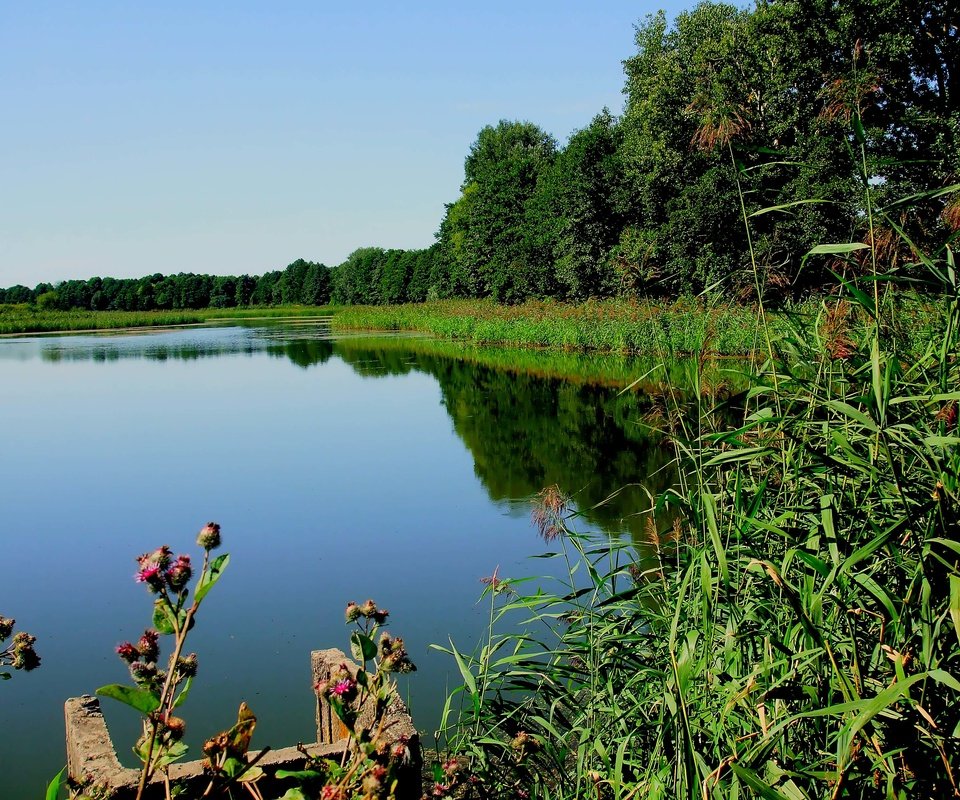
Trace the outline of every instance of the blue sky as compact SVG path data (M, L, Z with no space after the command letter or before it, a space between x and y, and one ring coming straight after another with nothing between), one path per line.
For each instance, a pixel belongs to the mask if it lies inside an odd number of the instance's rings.
M634 25L661 7L672 16L693 2L573 0L459 3L177 2L50 2L6 4L0 10L0 209L0 286L99 276L132 277L158 272L261 273L301 257L336 265L358 246L419 248L431 244L445 205L458 197L465 155L481 127L504 118L534 121L562 142L603 108L622 110L622 60L634 53Z

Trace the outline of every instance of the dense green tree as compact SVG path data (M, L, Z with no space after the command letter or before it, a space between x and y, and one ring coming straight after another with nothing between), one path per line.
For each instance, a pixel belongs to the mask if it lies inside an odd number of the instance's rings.
M301 258L288 265L282 273L279 286L281 304L298 304L303 302L303 288L307 272L309 268L309 263Z
M18 284L6 289L4 293L4 303L20 304L32 302L34 298L32 290L25 286Z
M377 304L381 302L380 287L380 274L385 258L385 250L377 247L365 247L353 251L344 262L335 269L332 278L331 300L336 304Z
M410 259L406 257L406 251L393 249L385 252L379 274L379 284L378 291L380 302L388 304L395 304L405 302L406 298L406 291L412 269Z
M879 201L942 185L956 169L956 122L951 122L949 73L956 56L956 22L949 22L944 3L909 3L898 0L785 0L758 3L753 12L718 3L703 3L668 26L663 14L651 17L637 31L638 53L626 62L625 165L635 195L617 256L636 287L647 291L652 280L664 281L672 291L713 286L736 290L753 285L753 268L740 209L741 191L749 212L778 205L784 211L750 217L753 255L763 290L819 286L830 275L800 270L802 256L814 244L862 232L864 183L858 172L858 141L852 136L851 118L863 121L871 188ZM926 219L912 223L919 234L935 220L938 208L916 208Z
M325 305L329 303L331 289L330 280L330 269L323 264L308 261L308 267L304 277L301 302L307 305Z
M251 305L251 299L257 284L257 279L245 274L237 278L234 301L234 305L241 307Z
M434 265L439 253L439 245L435 244L429 248L411 252L413 256L413 265L407 289L408 301L413 302L425 302L431 290L431 276L433 272Z
M267 272L260 276L252 293L250 301L251 305L269 305L273 303L274 288L279 282L281 275L280 271Z
M527 208L528 229L533 233L528 251L537 295L554 295L573 300L609 296L618 289L618 278L611 258L625 224L630 199L622 161L623 130L610 113L605 109L588 127L574 134L566 146L559 152L553 165L542 175L535 194Z
M466 159L461 198L449 207L440 238L441 246L447 251L451 286L475 296L489 296L510 302L524 299L530 292L525 268L526 206L536 187L539 176L553 161L556 151L556 142L533 123L502 120L496 127L488 126L481 130Z
M237 279L231 276L216 276L213 280L210 295L209 306L216 308L225 308L234 306L236 297Z

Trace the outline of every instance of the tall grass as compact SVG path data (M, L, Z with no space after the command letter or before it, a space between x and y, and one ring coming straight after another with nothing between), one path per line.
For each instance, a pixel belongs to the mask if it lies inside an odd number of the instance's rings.
M447 338L474 342L628 353L653 354L665 350L677 355L700 353L705 347L718 354L741 355L751 352L759 332L755 311L746 306L728 305L710 306L696 299L683 299L672 303L608 301L575 305L538 301L510 307L491 302L454 300L386 307L345 307L338 312L332 324L338 329L416 330Z
M534 519L566 567L562 582L521 596L502 576L488 588L492 619L486 642L473 656L452 650L465 682L449 701L449 747L470 760L477 781L465 790L484 797L708 798L960 798L960 438L958 434L960 290L950 239L937 253L912 252L928 299L922 338L903 328L893 277L874 273L875 253L867 280L844 280L842 293L777 320L769 358L745 393L731 402L746 411L732 427L723 411L701 403L692 413L668 417L682 480L653 502L648 537L654 557L629 544L576 533L576 518L553 493L542 496ZM863 247L843 245L816 248L838 259L838 272L857 275L856 263L843 264Z
M335 330L419 331L443 338L482 344L492 344L662 356L694 355L706 352L719 355L752 355L767 336L775 340L788 333L790 315L815 316L820 304L811 300L773 315L759 316L756 307L743 305L709 304L701 299L687 298L671 302L641 301L602 301L574 305L534 300L517 306L501 306L491 301L453 300L393 306L339 306L331 323ZM929 339L937 315L925 300L903 301L903 331L913 348L922 347Z

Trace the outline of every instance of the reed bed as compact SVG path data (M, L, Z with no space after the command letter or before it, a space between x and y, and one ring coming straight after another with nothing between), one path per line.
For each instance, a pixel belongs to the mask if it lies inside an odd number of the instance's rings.
M337 330L419 331L443 338L475 343L633 354L656 356L666 353L672 356L708 353L717 355L746 356L763 349L765 339L757 306L710 304L700 299L688 298L670 302L642 301L604 301L571 305L540 300L509 306L482 300L452 300L390 306L348 306L338 308L331 324ZM898 299L898 333L910 348L919 348L928 340L937 324L938 314L928 301L903 297ZM778 340L790 330L790 318L814 320L820 306L819 300L810 300L768 315L770 336Z
M671 303L604 301L573 305L535 300L514 307L481 300L453 300L393 306L349 306L339 311L332 325L339 329L415 330L446 338L485 344L502 344L625 353L655 353L664 348L679 355L699 352L707 342L716 353L735 355L749 353L756 345L759 332L756 312L745 306L710 307L692 298Z

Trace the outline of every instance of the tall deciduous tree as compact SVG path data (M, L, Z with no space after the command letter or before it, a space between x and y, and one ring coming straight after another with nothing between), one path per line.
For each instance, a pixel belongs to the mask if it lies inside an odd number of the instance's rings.
M535 190L539 176L552 162L556 152L556 144L552 137L532 123L502 120L496 127L488 126L481 130L467 157L461 198L449 207L440 238L449 263L452 283L465 289L466 293L510 301L521 300L531 292L525 267L526 205Z

